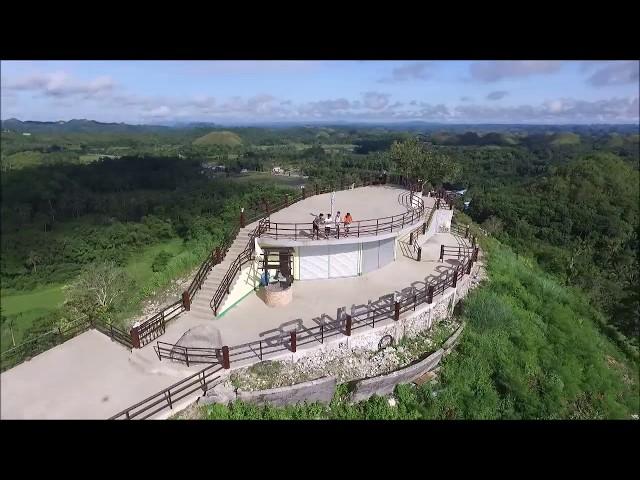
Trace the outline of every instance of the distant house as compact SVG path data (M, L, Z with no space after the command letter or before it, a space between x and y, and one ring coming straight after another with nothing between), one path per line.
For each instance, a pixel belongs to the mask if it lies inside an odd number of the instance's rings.
M279 174L283 174L284 172L284 171L281 167L277 166L272 168L272 173L277 175Z
M25 136L29 136L32 134L30 133L25 132L21 134Z

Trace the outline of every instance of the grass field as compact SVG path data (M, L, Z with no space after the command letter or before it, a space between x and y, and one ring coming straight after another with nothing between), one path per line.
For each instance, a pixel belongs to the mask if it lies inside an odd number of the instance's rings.
M1 294L2 314L14 318L13 327L13 337L17 344L21 343L24 332L36 322L59 309L63 305L65 297L65 284L56 284L25 291L2 290ZM172 239L166 242L150 246L132 256L132 260L125 267L126 272L135 282L140 294L138 300L153 293L167 283L167 276L172 276L172 273L153 272L152 267L153 262L158 253L164 251L172 255L172 262L180 264L183 256L188 254L181 239ZM13 341L8 324L3 326L0 333L1 349L5 350L12 347ZM139 308L139 302L135 303L119 316L125 318L136 313Z
M32 324L44 316L58 309L62 304L64 300L64 285L52 285L42 288L38 288L28 292L20 292L2 291L1 297L2 311L3 315L16 317L13 326L13 336L16 342L20 344L24 331L29 328ZM12 343L11 332L7 325L3 325L1 332L1 346L2 350L12 347Z

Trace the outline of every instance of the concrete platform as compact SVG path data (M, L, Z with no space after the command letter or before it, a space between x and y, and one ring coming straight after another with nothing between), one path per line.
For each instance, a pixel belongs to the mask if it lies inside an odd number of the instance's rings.
M293 300L287 305L277 308L268 307L256 293L252 293L221 316L211 320L220 331L223 343L234 346L293 329L298 322L310 327L317 325L316 319L336 320L339 309L346 308L348 313L353 305L366 305L369 300L377 301L382 297L395 292L399 295L407 294L411 287L422 288L425 284L450 272L459 264L456 259L447 259L443 262L438 262L441 244L458 245L458 240L448 233L434 235L423 247L422 261L418 261L402 256L399 248L396 261L378 270L356 277L317 280L297 281L293 284Z
M408 191L402 188L389 185L371 186L335 192L334 214L339 210L343 216L349 211L352 215L354 222L364 220L380 218L405 213L408 209L399 202L399 196ZM318 214L323 213L326 217L330 210L331 192L304 199L271 215L271 222L304 223L311 223Z

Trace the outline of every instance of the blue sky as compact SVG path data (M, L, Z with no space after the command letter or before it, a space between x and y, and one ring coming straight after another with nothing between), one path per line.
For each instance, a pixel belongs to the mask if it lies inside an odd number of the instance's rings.
M638 123L639 61L1 61L1 117L25 120L54 121L84 118L107 122L162 123L177 121L208 121L222 123L255 123L271 121L393 121L414 120L451 123Z

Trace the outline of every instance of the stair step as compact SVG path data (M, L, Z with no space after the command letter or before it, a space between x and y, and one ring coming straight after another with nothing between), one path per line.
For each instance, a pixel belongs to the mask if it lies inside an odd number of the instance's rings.
M206 305L202 305L192 304L191 307L191 311L195 313L197 312L213 316L213 312L208 302Z
M206 313L198 311L192 310L190 313L192 317L198 320L211 320L215 318L211 309L209 309L209 312L205 314Z

